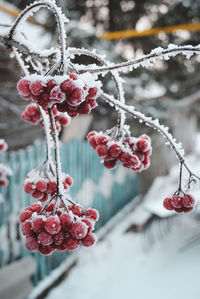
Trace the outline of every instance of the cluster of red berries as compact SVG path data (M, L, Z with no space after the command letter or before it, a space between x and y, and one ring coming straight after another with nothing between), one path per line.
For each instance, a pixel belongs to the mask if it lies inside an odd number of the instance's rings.
M23 120L30 123L35 125L39 123L43 126L42 118L39 110L37 104L33 103L34 104L29 104L24 111L21 116ZM59 132L60 131L62 126L66 126L69 125L71 117L66 113L63 113L59 112L55 106L52 109L53 113L55 117L56 124L56 128Z
M40 204L34 203L22 211L19 218L21 231L26 238L25 245L28 250L32 252L38 251L44 255L49 255L55 250L64 251L66 250L71 251L76 250L79 246L81 244L86 247L93 246L96 242L96 237L93 231L95 223L99 217L98 211L94 209L90 209L84 210L77 205L68 206L68 211L66 211L61 203L54 213L52 214L56 203L52 203L44 210Z
M27 122L35 125L41 122L42 118L39 110L36 104L32 103L34 104L30 104L27 106L26 107L21 116L22 119Z
M57 107L60 112L67 112L71 117L75 117L79 114L89 114L92 108L95 108L96 104L96 99L99 95L100 87L100 82L94 80L91 74L78 75L74 74L71 74L63 76L48 77L44 77L37 75L29 76L20 80L17 85L18 90L22 98L34 101L45 109L50 108L55 104L57 104Z
M44 202L48 200L49 196L49 194L52 196L56 193L57 189L57 184L54 176L50 173L46 175L45 174L38 171L33 170L27 175L25 180L24 183L24 191L29 194L34 198L42 202ZM63 174L63 178L62 179L63 183L63 187L65 191L69 190L70 187L73 183L73 181L69 174Z
M170 198L165 198L163 202L163 206L168 210L174 210L179 213L183 212L186 213L192 211L194 207L195 202L193 197L192 196L188 194L184 194L183 196L179 195L175 195Z
M124 167L129 168L135 171L141 171L149 166L150 162L150 157L152 149L151 146L151 139L146 135L142 135L137 138L132 137L117 139L113 139L109 136L103 133L98 133L94 131L89 133L87 137L90 145L95 149L99 157L103 159L105 167L111 169L115 167L118 161L120 161Z

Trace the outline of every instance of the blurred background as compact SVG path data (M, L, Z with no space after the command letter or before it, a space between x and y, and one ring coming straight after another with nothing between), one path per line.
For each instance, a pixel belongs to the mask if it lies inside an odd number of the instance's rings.
M60 282L60 276L73 264L78 263L77 270L73 270L57 293L52 293L49 298L82 298L102 297L111 299L122 298L126 289L126 295L135 298L148 298L143 288L146 284L149 298L200 298L200 290L194 279L200 274L197 266L200 238L198 206L196 213L188 216L175 216L164 211L162 207L162 199L176 191L178 170L176 156L166 144L162 136L127 115L127 122L130 126L132 135L137 136L145 133L151 136L153 148L150 168L139 175L134 175L128 170L119 169L109 172L104 170L98 159L85 142L85 137L90 130L104 131L116 124L117 113L99 98L98 106L90 116L83 116L72 121L72 125L62 131L61 136L64 145L62 155L64 169L78 181L72 192L74 197L83 204L93 205L102 211L102 218L99 223L100 236L103 240L95 248L70 258L58 275L51 279L44 288L38 286L65 260L65 256L44 258L33 254L31 260L23 246L16 222L19 211L29 200L23 193L21 185L27 171L36 166L44 153L43 145L40 141L43 137L41 129L24 122L19 118L26 105L17 93L16 84L22 75L20 69L4 47L0 45L0 137L7 141L9 148L8 154L3 156L2 161L14 169L14 176L10 178L9 189L2 191L5 202L0 204L1 220L1 238L7 240L1 251L2 277L6 277L7 265L22 268L21 264L17 265L16 261L31 263L32 270L27 276L31 283L14 282L18 287L28 285L24 294L31 289L36 290L30 298L44 298L45 290L53 287L56 279ZM186 0L121 0L58 0L56 1L70 21L66 26L68 46L96 50L97 54L106 55L107 60L115 63L142 56L157 47L166 47L170 44L195 46L199 44L200 30L178 29L170 33L165 32L165 27L186 24L199 24L200 1ZM138 68L127 74L123 74L126 103L132 105L145 114L154 118L159 118L160 122L168 126L178 141L182 142L186 154L193 168L200 174L199 156L200 92L199 87L200 55L195 55L187 60L183 54L167 61L159 60L150 68ZM40 48L57 47L57 29L54 15L42 8L23 28L27 38ZM27 1L16 0L14 1L0 1L0 24L12 24L19 12L27 6ZM139 37L134 35L130 38L103 39L104 32L135 30L141 33ZM116 95L115 86L107 74L102 80L105 90L110 94ZM144 30L163 27L158 34L142 35ZM2 287L2 298L7 298L8 290L0 284L0 295ZM79 57L76 61L86 65L91 62L87 57L83 60ZM117 278L114 274L122 269L122 275ZM194 193L197 202L199 192L197 188ZM168 289L169 279L173 287L173 291ZM78 282L79 272L84 283ZM157 279L160 283L160 290L155 283ZM71 158L70 162L65 160L67 155ZM26 298L21 293L18 298ZM95 275L94 284L90 281ZM158 256L158 262L153 263ZM80 284L80 290L75 288ZM117 218L116 213L122 215ZM189 275L193 283L188 280ZM107 233L112 228L113 232ZM172 282L177 279L177 284ZM42 297L38 297L43 292Z

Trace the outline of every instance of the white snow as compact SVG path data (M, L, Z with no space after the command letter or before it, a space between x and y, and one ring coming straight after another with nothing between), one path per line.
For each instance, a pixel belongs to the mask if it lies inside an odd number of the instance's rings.
M149 214L145 215L144 210L137 210L125 217L123 221L119 221L118 226L108 235L104 241L98 242L96 246L90 249L84 249L79 252L77 266L72 269L68 276L63 282L50 292L46 299L53 299L57 298L62 299L68 298L79 299L120 299L124 298L147 299L167 299L171 298L182 299L199 299L200 290L199 281L200 269L199 265L200 261L199 248L200 242L195 243L190 247L186 247L190 240L189 238L195 237L199 230L199 223L191 216L185 215L176 217L171 220L171 231L165 232L162 236L158 234L154 234L155 241L154 246L150 244L147 234L141 233L124 233L127 227L134 222L135 216L140 219L140 216L145 219ZM163 225L159 222L154 222L149 229L149 233L155 233Z

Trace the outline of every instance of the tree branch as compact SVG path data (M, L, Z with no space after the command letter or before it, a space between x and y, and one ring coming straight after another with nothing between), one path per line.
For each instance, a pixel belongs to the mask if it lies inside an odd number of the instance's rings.
M155 62L156 59L161 58L167 60L171 57L173 57L179 54L181 54L185 55L188 59L194 54L199 54L200 52L200 45L196 46L180 46L170 45L167 49L157 48L159 49L154 49L150 54L143 56L140 58L129 60L125 62L116 64L109 64L111 65L105 67L89 68L83 69L82 66L79 70L80 73L89 72L95 74L107 73L107 72L115 70L122 72L132 71L133 68L136 68L140 66L145 67L151 66L153 62Z

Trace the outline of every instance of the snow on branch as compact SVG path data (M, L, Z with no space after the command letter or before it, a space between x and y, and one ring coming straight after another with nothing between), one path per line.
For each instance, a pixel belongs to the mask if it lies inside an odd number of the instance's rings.
M164 49L160 47L153 50L149 54L136 59L129 60L125 62L117 64L111 64L107 66L103 67L82 68L84 67L82 65L80 69L79 70L80 73L89 72L95 74L95 73L100 74L104 74L110 71L116 70L119 72L129 72L136 68L140 67L145 67L147 68L153 65L158 58L166 60L168 60L172 57L174 57L179 54L182 54L186 56L186 59L189 59L192 55L196 54L200 54L200 45L196 46L189 45L183 46L179 46L171 44L170 44L167 49Z
M134 116L132 117L139 119L141 123L142 122L151 127L152 127L160 133L161 133L166 140L166 144L169 144L175 152L180 162L184 164L185 163L184 152L180 143L177 143L175 138L169 132L169 128L164 126L160 124L158 119L153 120L151 117L147 117L142 113L138 111L136 111L134 107L126 105L117 100L112 96L108 95L104 93L104 94L101 95L102 98L112 106L114 106L125 111L125 112L129 113Z

